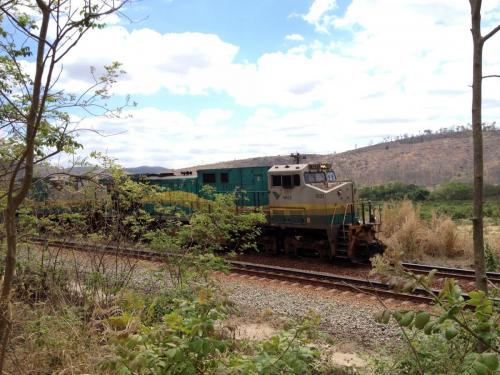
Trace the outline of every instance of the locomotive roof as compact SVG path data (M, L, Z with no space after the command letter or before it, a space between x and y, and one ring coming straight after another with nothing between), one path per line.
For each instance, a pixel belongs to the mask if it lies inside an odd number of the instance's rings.
M296 172L305 170L308 166L308 164L289 164L285 165L275 165L270 168L268 172L272 173L275 172Z
M192 173L188 175L178 174L174 174L166 176L156 175L148 175L147 178L151 180L162 180L181 179L194 179L198 178L196 172L192 172Z

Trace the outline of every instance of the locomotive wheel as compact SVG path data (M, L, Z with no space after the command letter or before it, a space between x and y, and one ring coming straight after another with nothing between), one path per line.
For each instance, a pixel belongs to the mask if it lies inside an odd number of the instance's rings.
M268 235L264 235L266 236L261 236L258 242L259 248L265 253L274 254L278 254L279 250L278 244L278 240L276 236Z

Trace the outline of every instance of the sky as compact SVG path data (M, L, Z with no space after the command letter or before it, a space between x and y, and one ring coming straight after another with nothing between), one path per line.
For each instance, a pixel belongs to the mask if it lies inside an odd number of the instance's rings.
M120 103L129 94L137 107L127 108L121 118L86 117L79 123L82 128L97 130L105 136L86 131L80 132L79 140L85 145L84 154L94 150L105 152L127 167L153 165L174 168L252 157L292 153L333 153L368 145L391 135L412 134L470 123L472 56L469 1L463 0L155 0L143 0L129 3L124 10L126 17L109 16L104 29L90 31L64 60L64 67L58 85L70 92L79 92L91 83L90 66L101 67L114 61L120 61L126 73L113 88L115 97L110 104ZM500 79L484 79L483 121L500 121ZM484 74L500 74L500 33L487 42L484 49ZM500 21L500 0L483 0L483 35Z

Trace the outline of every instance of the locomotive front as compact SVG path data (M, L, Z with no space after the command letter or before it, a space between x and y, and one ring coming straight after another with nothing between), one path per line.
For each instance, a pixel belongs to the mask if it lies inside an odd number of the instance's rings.
M270 168L268 172L269 185L269 224L275 228L279 228L282 245L286 252L298 253L299 249L316 252L329 258L336 257L344 257L356 261L365 261L375 254L383 251L383 245L376 239L376 231L377 223L373 222L374 216L370 215L369 223L360 224L356 216L357 206L355 202L355 189L352 181L338 181L330 163L314 163L310 164L277 165Z

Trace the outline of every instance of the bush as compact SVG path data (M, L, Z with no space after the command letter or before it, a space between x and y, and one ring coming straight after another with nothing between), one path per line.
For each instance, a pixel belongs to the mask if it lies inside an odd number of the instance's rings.
M226 319L228 311L227 306L210 288L201 288L193 298L174 300L170 311L164 315L161 323L150 326L145 325L136 333L115 341L116 355L105 362L104 369L111 370L119 374L207 374L246 374L251 375L270 374L311 374L319 354L310 344L308 333L317 320L309 319L295 329L283 332L266 340L254 343L223 339L216 329L216 322ZM123 313L123 321L131 321L130 313ZM135 298L127 298L135 306L139 306ZM127 324L121 324L122 329Z
M449 182L440 185L434 190L430 193L429 199L439 201L469 200L471 200L473 196L473 188L471 184L469 184L458 182Z
M473 196L473 185L471 184L459 182L448 182L440 185L430 194L429 199L439 201L451 201L472 200ZM483 190L484 198L500 198L500 185L485 184Z
M435 303L432 315L425 311L392 311L386 308L377 314L376 319L379 323L386 324L393 319L401 329L402 337L407 344L406 349L391 360L375 360L376 374L455 374L488 375L498 374L499 362L499 353L498 349L499 337L498 313L492 300L482 291L470 291L467 299L463 297L463 292L455 280L447 278L439 294L434 293L431 288L436 270L431 271L428 275L415 275L404 270L399 262L385 256L379 256L374 260L375 272L383 276L395 289L410 292L418 287L424 289ZM493 296L499 290L493 289Z
M366 187L361 188L359 192L359 198L375 201L381 201L402 200L406 199L414 201L423 201L427 199L430 193L428 190L423 187L412 184L405 184L401 182L388 183L389 184Z

